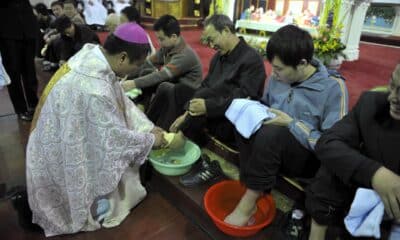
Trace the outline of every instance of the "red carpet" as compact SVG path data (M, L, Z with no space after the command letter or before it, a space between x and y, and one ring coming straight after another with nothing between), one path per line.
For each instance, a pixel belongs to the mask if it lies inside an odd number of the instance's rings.
M400 63L400 48L370 44L368 43L361 43L360 48L360 56L357 61L349 62L344 62L340 70L340 71L346 79L346 84L348 88L350 98L349 100L350 108L354 105L361 93L375 86L387 84L397 63ZM182 32L182 34L186 41L198 54L203 65L203 71L205 75L208 70L209 62L214 52L212 49L208 48L200 43L202 29L197 29L193 30L186 30ZM154 32L148 31L156 48L159 46ZM267 74L270 75L271 71L271 66L266 60L265 65Z

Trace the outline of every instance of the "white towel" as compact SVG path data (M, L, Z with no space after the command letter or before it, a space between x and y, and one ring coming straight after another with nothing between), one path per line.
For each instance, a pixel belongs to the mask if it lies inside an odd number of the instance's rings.
M381 236L380 229L380 225L383 218L384 212L384 205L379 196L374 190L363 188L358 188L354 199L349 212L344 221L346 227L352 236L376 237L374 238L379 239ZM400 239L400 225L396 223L392 225L391 232L389 239L390 240Z
M225 115L235 126L235 127L240 134L247 139L259 129L265 120L271 119L275 117L274 113L270 112L268 107L260 103L260 102L247 99L234 99L229 107L225 113Z
M2 63L2 58L0 53L0 89L1 89L5 86L11 83L11 82L10 78L5 69Z

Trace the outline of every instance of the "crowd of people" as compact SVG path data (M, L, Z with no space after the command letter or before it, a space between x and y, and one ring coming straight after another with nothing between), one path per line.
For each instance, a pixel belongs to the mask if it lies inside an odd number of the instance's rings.
M26 156L27 192L33 223L40 225L47 237L118 226L147 193L140 181L139 167L145 162L150 150L166 145L165 132L179 133L203 147L212 135L221 141L237 148L240 159L240 181L246 187L246 191L232 212L224 220L227 224L246 227L257 209L256 202L263 194L270 194L280 174L310 179L307 186L304 212L313 218L308 239L324 239L328 225L335 225L344 221L358 188L372 189L380 198L387 214L383 221L392 221L395 230L400 220L400 168L398 144L400 140L400 62L394 70L386 92L367 92L362 95L354 108L348 113L348 93L343 79L332 76L321 62L315 58L312 38L308 32L294 25L286 25L273 33L266 47L267 59L272 67L272 73L264 89L267 77L262 56L235 33L234 24L228 16L217 14L208 17L204 23L203 37L215 53L210 60L208 74L203 77L202 66L197 53L182 38L179 21L172 15L161 16L152 26L161 48L155 50L148 35L140 25L140 15L134 6L127 5L108 15L104 20L110 32L104 44L100 45L96 33L87 25L89 10L80 11L74 0L56 1L51 4L52 15L42 3L32 8L27 0L17 0L0 3L0 47L2 62L11 80L8 90L16 112L22 120L32 121ZM38 101L36 94L37 82L33 60L38 49L46 61L52 63L53 76ZM201 159L200 168L180 178L182 185L193 186L206 182L217 172L207 159ZM139 88L143 94L131 101L125 93ZM97 6L98 2L89 0L84 6ZM294 236L289 233L288 238L299 239L299 232ZM41 39L42 45L37 45L35 39Z

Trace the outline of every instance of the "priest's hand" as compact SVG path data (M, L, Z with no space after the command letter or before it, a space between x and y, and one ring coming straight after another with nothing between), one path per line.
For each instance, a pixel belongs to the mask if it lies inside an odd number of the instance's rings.
M164 130L158 127L154 127L151 133L154 134L155 138L155 143L154 141L153 148L155 149L160 148L166 145L167 143L166 139L164 137Z
M172 132L176 133L178 130L181 124L185 121L186 117L188 114L187 110L186 112L177 118L171 125L169 131Z
M189 106L189 114L192 116L200 116L206 114L206 108L205 99L199 98L195 98L191 100L190 99Z
M400 176L396 174L390 170L384 167L380 167L375 173L372 178L371 182L373 189L377 192L381 199L384 204L386 212L390 218L394 218L397 222L400 221Z
M134 80L121 80L121 85L125 92L127 92L137 87L136 86L136 85Z
M293 120L289 115L281 111L276 109L270 108L269 110L276 115L276 117L272 119L265 122L263 123L266 124L272 124L274 125L287 127Z

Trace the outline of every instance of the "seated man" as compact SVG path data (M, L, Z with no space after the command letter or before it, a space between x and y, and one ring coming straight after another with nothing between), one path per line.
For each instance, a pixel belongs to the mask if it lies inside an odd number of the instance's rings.
M200 85L202 78L202 67L199 58L193 49L186 44L182 36L180 36L180 25L176 18L170 15L164 15L156 21L153 28L159 41L161 48L153 55L148 58L144 66L142 66L143 72L152 68L152 72L133 80L129 80L124 82L125 89L140 88L143 92L140 102L144 104L148 117L159 126L167 130L171 124L179 115L183 113L183 106L192 96L194 92ZM150 99L153 93L156 93L150 107ZM155 68L161 67L161 71L154 71ZM124 14L125 9L120 14ZM164 105L168 102L168 106Z
M313 42L309 33L293 25L288 25L281 28L271 36L266 48L267 57L272 66L273 74L269 80L267 88L261 101L277 116L264 123L259 130L248 139L243 138L238 132L236 137L240 153L240 181L246 185L247 190L232 213L226 217L225 221L231 224L241 226L245 225L256 210L256 201L261 194L270 192L275 184L277 176L281 173L294 177L313 177L320 164L314 154L314 146L321 133L329 128L347 113L347 91L344 83L341 79L331 78L324 65L313 58Z
M400 140L400 64L398 64L393 73L390 83L389 92L367 92L362 95L353 109L347 116L322 135L316 146L316 153L321 162L321 167L314 182L309 187L306 192L306 206L313 219L309 239L325 239L325 235L328 225L334 225L342 222L353 199L356 188L372 188L380 197L384 204L384 208L388 215L398 222L400 218L400 179L399 162L400 150L399 146Z
M63 11L64 6L62 1L57 0L50 3L52 4L50 5L53 15L57 18L62 17L60 16L64 15L64 9Z
M228 16L217 14L206 19L205 24L204 36L207 40L210 46L217 51L211 60L208 74L201 84L201 87L195 91L193 98L186 105L186 112L176 119L171 126L171 131L181 130L185 135L199 144L204 146L206 139L204 132L205 128L220 140L227 142L234 141L234 132L233 125L225 118L224 113L234 98L239 98L260 99L263 87L266 77L263 60L256 50L247 44L244 39L235 35L234 25Z
M55 20L57 21L55 23L57 30L61 35L59 46L59 53L60 57L59 61L60 65L66 61L83 47L84 44L88 43L92 43L99 44L100 42L98 37L96 33L86 26L82 25L78 25L74 23L66 16L63 16Z
M119 21L120 24L128 22L132 22L141 25L141 16L139 11L133 6L127 6L121 10L119 18L120 18ZM149 42L151 49L151 54L155 54L156 51L149 35L147 35L149 40Z
M64 8L63 6L64 14L74 23L80 25L86 24L85 20L84 19L79 13L77 9L77 4L75 0L65 0L64 3Z
M26 159L27 187L29 203L33 216L32 222L42 226L46 236L74 233L81 231L92 231L101 227L97 220L104 219L102 227L112 227L118 225L129 213L131 208L144 198L146 192L140 182L138 168L146 159L151 148L165 144L161 130L153 125L140 110L136 108L130 100L126 98L118 80L136 69L142 64L150 50L145 31L139 25L127 23L118 27L114 33L109 35L103 47L91 44L87 44L55 73L45 90L36 109L27 147ZM105 201L110 204L104 206Z
M114 31L120 23L120 16L114 13L110 13L106 18L105 26L105 30L111 33L114 32Z

